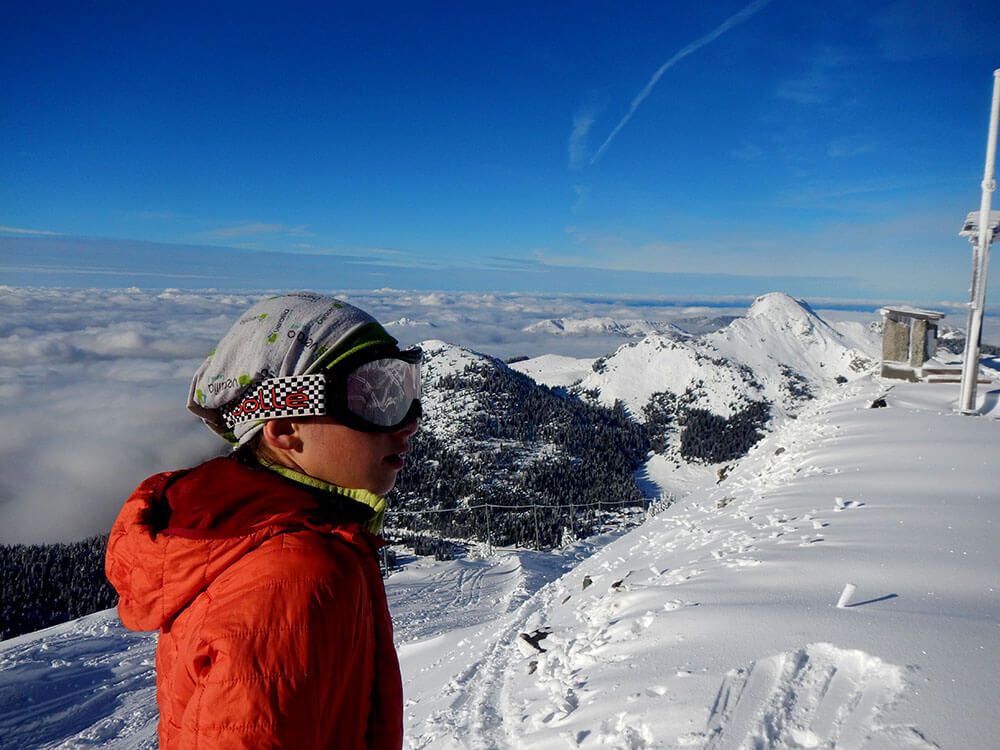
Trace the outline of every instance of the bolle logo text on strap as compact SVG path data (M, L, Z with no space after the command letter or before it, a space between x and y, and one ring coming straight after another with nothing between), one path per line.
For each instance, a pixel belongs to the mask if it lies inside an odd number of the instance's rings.
M256 419L268 419L298 416L318 416L325 413L325 375L313 375L293 376L264 380L233 402L222 409L222 414L227 426L232 427L244 421Z

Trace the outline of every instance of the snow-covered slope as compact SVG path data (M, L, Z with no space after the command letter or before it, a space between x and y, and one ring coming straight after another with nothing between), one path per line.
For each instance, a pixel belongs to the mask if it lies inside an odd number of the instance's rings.
M984 416L972 418L955 414L956 386L901 383L886 393L886 383L864 378L821 396L757 445L720 485L713 481L573 567L574 556L502 552L494 558L416 564L388 581L405 681L407 748L701 748L705 750L835 748L866 750L996 747L1000 726L993 703L999 692L1000 552L995 539L1000 513L994 466L1000 443L1000 388L981 394ZM0 644L0 735L4 747L151 747L155 707L151 693L153 637L127 634L105 612ZM857 586L846 608L835 606L846 583ZM537 653L518 635L546 634ZM868 408L882 394L889 408Z
M748 400L762 400L761 389L755 381L753 372L739 366L738 362L711 355L695 342L652 334L641 340L624 345L611 356L596 361L592 373L582 380L580 390L597 392L599 402L609 405L620 399L634 416L640 419L644 408L653 394L664 392L677 394L692 393L692 404L725 417L729 416Z
M652 333L671 334L681 336L687 335L683 330L672 324L664 321L652 321L633 319L619 319L608 317L592 317L581 319L565 318L541 320L522 329L527 332L561 335L593 335L597 334L627 337L643 336Z
M156 634L125 631L112 609L26 635L0 642L0 747L11 750L102 748L106 750L155 750L157 713L155 691L155 666ZM552 553L496 548L490 556L472 554L465 559L443 562L401 554L399 562L405 568L388 577L386 585L393 617L395 638L409 673L406 679L410 696L420 693L426 705L431 695L445 687L454 666L453 646L466 634L519 610L534 594L615 536L610 535L577 542L569 548ZM481 642L476 645L483 652L494 644Z
M849 386L849 398L822 398L759 445L722 484L705 488L599 552L530 600L514 614L459 640L447 659L454 665L444 694L424 690L420 674L408 669L409 746L416 748L761 748L983 748L995 746L1000 727L992 704L1000 684L996 631L1000 608L996 572L1000 556L994 539L1000 505L990 470L1000 439L997 416L972 419L954 414L955 388L922 384L898 386L886 396L890 408L867 408L884 386L868 380ZM517 634L544 635L537 653L517 640ZM835 606L847 582L857 586L846 608ZM496 644L482 655L483 639Z
M591 373L594 358L580 358L551 354L548 354L512 363L510 368L527 375L537 382L552 387L565 387L575 385Z

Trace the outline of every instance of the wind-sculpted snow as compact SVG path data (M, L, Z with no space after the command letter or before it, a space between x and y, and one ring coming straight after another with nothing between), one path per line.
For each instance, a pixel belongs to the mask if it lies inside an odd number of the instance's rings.
M155 656L156 639L151 635L126 632L111 610L90 615L75 621L0 643L0 746L10 750L99 747L111 750L152 750L156 747Z
M873 741L891 742L898 747L933 748L916 730L882 727L876 724L880 712L887 708L906 690L905 669L858 650L844 650L827 643L814 643L794 651L771 656L727 673L712 706L707 725L705 750L746 747L787 748L811 748L827 746L851 748Z

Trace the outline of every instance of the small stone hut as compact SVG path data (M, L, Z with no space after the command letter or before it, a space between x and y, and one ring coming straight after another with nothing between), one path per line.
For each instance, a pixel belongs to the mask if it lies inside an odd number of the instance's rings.
M879 310L883 318L882 359L882 377L917 380L923 377L923 365L934 356L937 347L938 321L945 317L943 313L904 306L905 307L886 307Z

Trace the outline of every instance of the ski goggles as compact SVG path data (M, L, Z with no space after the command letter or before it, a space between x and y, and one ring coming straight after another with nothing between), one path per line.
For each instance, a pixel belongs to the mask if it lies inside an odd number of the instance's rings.
M328 372L265 379L221 410L223 419L230 430L244 422L284 418L328 415L352 429L367 432L392 432L422 416L420 364L423 352L416 348L400 352L388 352L373 359L369 352L361 362L347 360Z

